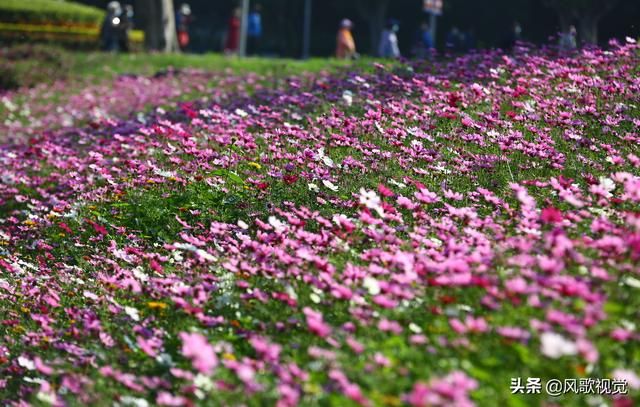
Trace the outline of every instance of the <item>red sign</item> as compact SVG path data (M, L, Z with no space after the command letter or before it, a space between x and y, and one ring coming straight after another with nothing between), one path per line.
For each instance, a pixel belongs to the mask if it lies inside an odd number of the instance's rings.
M423 7L425 12L426 12L437 15L441 15L442 14L443 6L443 0L424 0L424 5Z

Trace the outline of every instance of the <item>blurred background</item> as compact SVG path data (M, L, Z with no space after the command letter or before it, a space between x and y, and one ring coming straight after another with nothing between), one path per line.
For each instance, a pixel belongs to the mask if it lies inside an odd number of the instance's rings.
M437 24L436 47L442 50L453 27L474 36L475 47L484 48L501 46L505 33L511 29L514 21L518 21L522 29L521 39L537 43L546 43L564 27L573 24L578 28L578 38L583 31L597 27L597 41L604 44L611 38L637 37L640 18L640 0L444 0L442 12ZM329 56L334 54L337 29L342 19L347 18L353 21L353 35L359 51L364 54L375 54L380 33L389 19L393 18L398 24L398 41L402 55L410 55L421 22L430 18L423 10L424 2L420 0L307 0L261 0L251 0L252 7L259 4L262 23L260 56L297 58L303 55L305 4L310 6L311 15L309 51L311 56ZM90 49L99 47L98 35L109 1L105 0L0 0L0 45L9 45L22 42L55 42L74 49ZM190 0L186 2L161 0L122 0L121 7L132 6L132 29L129 34L131 50L162 49L162 40L151 39L153 20L161 19L162 12L154 12L170 3L174 13L178 13L183 5L188 3L190 10L188 29L189 45L184 51L195 53L223 52L230 19L235 9L243 4L237 0Z

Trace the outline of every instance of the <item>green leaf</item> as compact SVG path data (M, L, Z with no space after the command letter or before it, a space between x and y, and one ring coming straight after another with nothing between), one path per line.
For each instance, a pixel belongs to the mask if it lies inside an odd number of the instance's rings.
M237 174L233 172L229 171L227 175L229 179L230 180L235 183L240 185L244 185L244 180Z
M604 304L604 310L607 314L612 315L617 315L621 313L623 309L622 305L619 304L615 302L614 302L609 301Z

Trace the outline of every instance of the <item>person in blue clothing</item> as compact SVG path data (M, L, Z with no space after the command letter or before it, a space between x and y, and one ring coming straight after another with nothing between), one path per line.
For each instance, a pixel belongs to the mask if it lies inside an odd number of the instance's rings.
M432 54L435 47L431 33L430 25L424 20L421 24L417 34L415 45L415 50L414 52L417 58L422 59L426 59L430 58Z
M247 50L249 55L257 55L260 51L260 45L263 32L262 24L261 11L261 6L258 4L253 7L248 17L247 36Z
M464 36L462 32L455 26L451 28L451 29L447 35L446 40L446 47L447 51L456 54L462 52L464 49Z

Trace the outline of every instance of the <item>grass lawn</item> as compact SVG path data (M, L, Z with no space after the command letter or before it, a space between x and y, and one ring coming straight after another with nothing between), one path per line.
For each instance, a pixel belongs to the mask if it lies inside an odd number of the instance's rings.
M200 54L120 54L98 53L77 53L72 56L73 61L71 69L72 76L85 76L100 77L105 75L122 74L144 74L148 75L169 68L182 69L186 68L199 69L210 71L223 71L229 69L234 73L254 73L264 75L287 75L300 74L306 72L316 72L354 66L367 67L371 65L372 60L367 58L354 62L322 58L313 58L305 61L289 59L246 58L229 57L218 53Z

